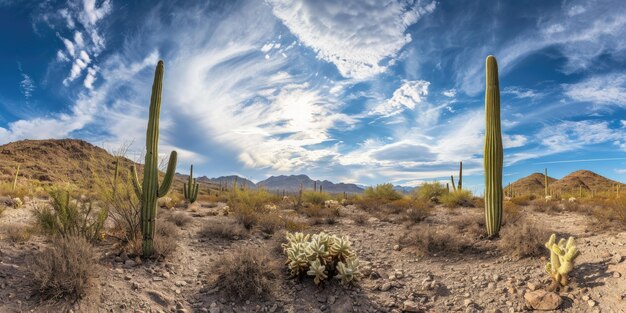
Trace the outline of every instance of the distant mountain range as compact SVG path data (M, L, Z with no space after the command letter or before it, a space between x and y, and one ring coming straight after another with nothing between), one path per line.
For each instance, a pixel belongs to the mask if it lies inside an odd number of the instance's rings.
M616 184L620 184L622 188L626 186L625 184L607 178L588 170L578 170L567 175L561 179L557 179L548 176L548 187L553 192L560 193L564 192L575 193L581 189L585 192L595 191L596 192L610 191ZM534 173L512 183L514 192L525 194L544 194L545 175L541 173Z

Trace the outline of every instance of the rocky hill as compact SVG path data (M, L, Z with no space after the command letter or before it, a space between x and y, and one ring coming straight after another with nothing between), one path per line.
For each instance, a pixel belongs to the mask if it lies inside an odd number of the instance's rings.
M210 183L221 186L225 186L229 188L234 185L235 180L239 186L244 186L249 189L255 189L257 184L245 178L235 175L231 175L229 176L222 176L215 178L209 178L206 176L198 177L198 181Z
M18 180L21 183L28 181L45 185L65 183L72 185L82 190L88 190L92 191L99 186L99 182L105 182L114 176L116 158L119 159L121 177L129 173L129 168L135 162L123 157L117 158L105 150L82 140L72 139L51 140L25 140L13 142L0 146L0 181L4 182L11 181L18 164L20 165ZM173 186L174 190L182 190L182 184L188 176L177 174ZM203 193L214 185L207 183L202 183L200 190ZM141 165L137 164L140 175L143 169Z
M616 184L621 184L623 189L626 185L610 179L588 170L578 170L567 175L559 180L548 176L549 188L552 192L561 193L578 193L581 187L585 191L601 192L614 190ZM511 184L513 187L514 192L524 194L544 194L544 174L540 173L534 173L526 177L520 179Z

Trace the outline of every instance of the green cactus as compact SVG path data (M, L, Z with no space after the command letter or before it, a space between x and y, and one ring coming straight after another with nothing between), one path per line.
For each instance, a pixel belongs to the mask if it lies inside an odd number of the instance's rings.
M451 180L451 184L453 189L453 193L454 191L456 194L457 189L455 183L453 175L450 176Z
M156 68L152 90L146 139L146 149L142 184L139 183L137 172L135 165L131 165L132 180L137 195L141 200L141 227L143 238L142 246L144 258L150 256L154 253L154 238L156 229L157 199L166 195L170 189L175 173L177 158L177 151L172 151L170 155L167 170L162 183L159 186L158 177L159 172L158 167L159 162L158 157L159 120L161 101L162 84L164 68L163 61L159 61Z
M550 190L548 186L548 168L544 169L543 180L544 181L543 185L545 196L546 201L548 201L548 197L550 194Z
M282 245L283 250L287 257L286 263L290 271L293 276L301 276L305 274L314 277L314 282L318 285L326 280L330 277L334 277L341 280L344 285L356 279L360 276L359 263L356 253L352 250L350 240L346 237L339 237L322 232L317 234L311 235L300 233L286 233L287 243Z
M459 175L458 188L457 188L460 192L462 189L462 161L460 161L459 171Z
M20 168L20 164L19 163L15 172L12 188L12 193L15 192L17 186L17 182Z
M200 184L196 183L196 179L193 179L193 165L191 165L190 168L190 174L188 178L188 182L183 184L183 193L184 197L189 203L193 203L196 201L199 189L199 185Z
M551 252L550 260L545 267L546 272L551 278L553 282L549 289L551 290L555 290L559 287L563 287L568 285L568 273L573 269L575 260L580 254L580 253L575 245L574 238L570 236L567 242L563 237L556 243L556 234L552 234L545 246Z
M503 209L503 197L502 180L503 154L502 139L500 121L500 98L497 61L494 56L489 55L486 60L486 82L485 101L486 127L484 149L485 194L484 198L485 206L486 226L488 235L492 237L498 234L501 226Z

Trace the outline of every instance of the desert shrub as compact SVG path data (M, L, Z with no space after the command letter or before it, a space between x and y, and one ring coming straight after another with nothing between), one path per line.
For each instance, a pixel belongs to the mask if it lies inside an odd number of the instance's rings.
M243 226L248 230L252 229L258 222L258 214L252 208L248 207L240 207L237 209L233 210L233 215L236 221Z
M279 229L284 228L285 224L284 220L276 214L259 214L257 222L261 230L262 231L267 234L272 234Z
M57 300L62 299L75 300L84 296L89 286L91 280L97 272L96 256L93 248L83 237L71 236L57 237L53 242L51 247L37 254L31 261L28 269L35 283L36 291L45 299L52 299Z
M286 233L287 242L283 245L285 256L288 258L286 262L292 276L312 276L316 285L326 281L331 278L340 279L342 283L350 283L360 276L358 258L355 252L352 248L348 237L339 237L335 235L330 235L323 232L311 235L300 233Z
M246 300L251 297L266 298L271 295L272 280L276 279L275 269L277 268L275 261L272 260L266 250L262 248L241 247L231 252L224 253L220 258L218 258L211 269L215 276L213 283L226 292L229 298L239 300Z
M473 196L471 200L472 206L478 208L483 208L485 207L484 198L482 197Z
M366 225L368 222L368 218L366 214L361 213L353 216L352 220L358 225Z
M394 214L399 214L405 211L414 206L414 204L415 200L413 200L407 197L402 197L404 198L397 199L392 201L388 203L383 204L381 208L385 213Z
M168 215L166 219L171 222L180 227L186 226L188 224L193 220L190 216L183 212L178 212Z
M331 200L331 196L324 192L319 192L307 190L302 192L302 196L301 199L302 203L307 204L305 203L311 204L317 206L323 206L325 201L330 200Z
M1 218L3 214L6 209L4 206L0 206L0 216Z
M456 192L452 192L445 194L441 197L441 203L445 206L449 208L464 207L473 207L473 200L471 192L468 190L457 190Z
M516 258L523 258L543 255L545 251L544 244L550 236L551 232L535 224L530 222L523 218L522 218L512 223L508 223L502 227L500 234L499 247L503 252Z
M593 216L602 222L614 223L622 227L626 227L626 197L623 197L619 199L614 199L608 200L600 207L595 208L592 212Z
M452 227L448 227L442 228L430 226L423 226L421 225L416 228L409 230L400 238L399 243L401 246L408 247L414 247L421 256L428 255L433 256L437 254L443 253L447 254L460 252L468 246L467 240L460 236L457 231Z
M461 215L460 218L453 220L452 224L458 229L459 233L473 239L480 238L486 236L485 216L481 214L480 215L474 214L470 214L466 215Z
M547 213L556 213L561 211L561 207L560 207L558 202L556 201L546 201L542 199L539 199L532 201L532 204L534 211L538 212Z
M506 223L510 223L514 222L519 219L522 215L521 214L521 210L520 206L515 203L511 201L504 201L503 206L504 213L503 216L503 222Z
M284 229L291 232L302 231L308 228L308 225L294 217L286 216L284 218L283 216L284 225Z
M365 189L363 193L363 197L367 200L372 201L376 201L380 202L385 203L400 199L402 198L402 195L394 189L392 184L387 183L385 184L380 184L373 187L369 187Z
M513 197L509 200L513 203L519 206L526 206L530 204L532 199L531 200L531 196L525 195L521 195L523 196L519 196Z
M30 226L22 224L10 224L5 227L5 232L8 239L15 243L20 242L25 242L29 240L31 236L32 230Z
M425 182L414 192L414 197L425 201L429 201L433 200L436 204L443 195L448 193L448 190L445 185L439 182L435 182L429 183Z
M332 215L338 216L339 213L338 210L333 210L333 209L321 206L313 205L307 205L309 206L305 206L299 210L300 212L301 213L310 218L325 218L329 216L334 216Z
M155 235L153 240L154 248L154 257L161 258L167 258L173 254L178 247L178 242L180 235L179 228L173 223L169 221L158 221L156 227Z
M69 193L65 191L58 190L54 190L50 193L52 200L51 205L45 205L37 207L32 211L38 226L47 234L52 235L59 235L63 237L72 236L81 236L88 240L93 242L101 237L104 223L108 216L107 210L103 209L95 209L91 202L81 202L71 200Z
M217 238L231 240L239 239L243 238L247 236L247 232L245 228L241 225L237 223L221 222L210 222L204 225L198 234L200 237L209 238Z
M422 221L426 219L430 214L430 207L427 203L423 202L415 201L405 212L404 216L406 220L412 223L417 223Z
M140 224L141 208L141 204L132 185L131 180L120 180L114 187L112 182L106 182L102 180L97 181L100 194L98 198L100 203L109 213L109 217L113 223L112 235L125 243L137 243L141 238L141 228Z

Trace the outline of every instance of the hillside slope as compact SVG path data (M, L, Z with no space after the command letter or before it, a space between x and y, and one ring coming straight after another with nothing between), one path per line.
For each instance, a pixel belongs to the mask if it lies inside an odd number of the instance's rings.
M261 186L269 190L284 190L288 192L295 192L299 191L301 185L305 189L312 189L316 186L318 189L321 184L323 191L331 193L361 193L363 189L354 184L338 183L334 183L327 180L322 181L318 180L313 180L306 175L282 175L278 176L272 176L264 180L257 183L257 186L261 187Z
M545 186L545 175L541 173L534 173L530 175L522 178L512 183L513 191L518 194L543 194ZM548 176L548 185L551 185L558 180L554 178L549 176Z

